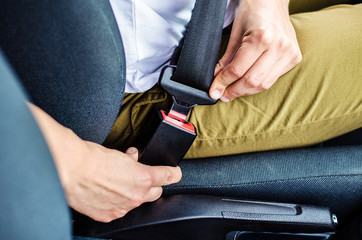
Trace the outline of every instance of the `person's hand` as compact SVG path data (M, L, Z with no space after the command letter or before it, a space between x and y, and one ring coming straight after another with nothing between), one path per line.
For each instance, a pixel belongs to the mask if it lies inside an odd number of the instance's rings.
M39 108L30 104L29 105L42 131L54 159L61 182L64 189L68 204L77 211L86 215L98 221L107 222L123 217L126 213L144 203L157 200L162 195L162 186L174 183L180 181L182 175L179 167L153 166L148 166L138 162L138 153L136 148L130 148L125 153L115 150L108 149L98 144L82 140L73 132L58 123Z
M276 82L279 77L283 75L294 67L301 61L302 57L296 37L297 36L289 18L288 8L289 0L243 0L240 5L236 18L235 18L227 49L224 55L220 60L215 69L215 78L210 89L209 93L212 98L227 102L241 96L254 94L270 88Z
M156 200L162 195L162 186L178 182L181 178L181 171L179 167L154 166L148 166L138 162L138 153L136 148L130 148L124 153L114 150L108 149L100 145L90 142L84 142L84 149L80 150L83 157L70 159L74 162L59 162L60 169L63 169L61 178L69 205L76 210L98 221L107 222L122 217L131 210L146 202L151 202Z

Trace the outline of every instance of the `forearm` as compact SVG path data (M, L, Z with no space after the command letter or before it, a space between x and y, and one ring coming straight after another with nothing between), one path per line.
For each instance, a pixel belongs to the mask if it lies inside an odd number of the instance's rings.
M130 149L125 153L115 150L108 149L98 144L80 139L75 133L60 124L42 110L34 105L28 104L31 110L42 131L54 159L67 199L69 205L76 210L91 217L96 220L108 222L114 219L124 216L127 212L145 202L153 201L159 198L162 193L162 186L178 182L181 178L181 173L180 168L161 166L147 166L138 162L138 154L137 149Z
M33 104L29 103L28 105L35 119L38 124L45 139L52 155L58 171L59 176L61 180L63 187L68 183L67 173L65 175L64 164L72 164L72 161L70 161L70 154L73 157L81 158L81 154L82 144L81 139L70 129L65 127L60 124L49 115L41 109Z
M272 9L277 8L282 12L287 15L289 15L289 4L290 0L244 0L239 4L242 5L249 6L245 8L243 7L239 8L239 10L243 11L243 10L249 13L260 12L258 11L262 8L267 9Z

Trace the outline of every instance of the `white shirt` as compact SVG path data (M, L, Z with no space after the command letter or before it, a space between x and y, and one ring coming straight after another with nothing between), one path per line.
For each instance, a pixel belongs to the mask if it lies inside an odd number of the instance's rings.
M109 0L113 10L122 38L125 51L126 63L126 81L125 92L129 93L142 92L146 91L153 87L157 82L162 67L168 63L185 30L185 25L189 22L195 2L195 0ZM239 1L240 0L228 0L228 4L227 11L224 22L224 27L230 24L234 17L234 13Z

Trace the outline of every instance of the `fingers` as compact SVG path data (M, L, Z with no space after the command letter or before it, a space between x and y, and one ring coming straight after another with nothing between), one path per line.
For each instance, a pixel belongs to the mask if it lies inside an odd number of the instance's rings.
M182 177L182 173L180 168L178 167L158 166L144 166L148 168L148 175L147 175L143 177L149 178L145 181L149 181L151 186L153 187L157 187L164 186L176 183L180 181Z
M283 75L294 67L300 62L302 58L298 44L277 44L274 46L270 46L265 43L261 45L268 46L267 48L257 47L261 44L249 44L248 39L247 38L245 43L243 42L233 59L227 66L221 67L223 68L215 78L210 90L210 96L215 99L220 98L221 101L227 102L239 97L258 93L268 89L276 82L279 77ZM281 45L287 46L289 47L281 47Z
M234 21L232 30L227 49L224 55L215 68L215 78L210 88L209 94L211 98L227 102L238 97L257 93L270 88L277 80L281 76L287 72L299 63L301 59L301 54L293 26L290 21L287 6L284 2L280 4L255 0L257 1L241 1L237 15Z
M180 168L178 167L160 166L150 166L142 164L140 164L144 169L143 168L141 179L145 184L154 187L158 187L168 185L179 182L180 181L182 177L182 173ZM137 148L131 147L127 149L125 153L134 160L138 162L138 152Z
M235 54L235 49L237 49L239 48L241 44L242 38L240 38L241 33L240 33L239 29L235 28L233 28L227 48L224 54L220 60L218 62L215 68L214 75L215 76L217 76L224 68L226 66L231 62Z
M113 191L112 198L112 209L109 217L109 212L101 215L108 216L107 222L114 219L123 217L125 215L130 211L146 202L151 202L155 201L161 197L163 191L162 186L174 183L181 179L181 171L179 167L154 166L150 166L144 165L140 163L135 163L137 170L133 172L134 179L130 179L129 186L126 192L123 192L122 187L116 187ZM136 183L134 186L132 182ZM106 221L103 218L102 221Z
M122 217L130 211L144 203L157 200L162 195L162 186L178 182L181 178L182 174L179 167L153 166L148 166L138 162L138 152L136 148L130 148L124 153L117 150L109 149L97 144L90 142L85 142L87 147L83 149L85 153L84 158L87 159L87 164L83 164L83 159L74 158L72 162L77 162L77 165L71 165L70 171L78 174L72 174L73 178L71 178L66 186L67 192L66 192L69 205L78 211L98 221L108 222L114 219Z
M133 160L138 161L138 156L139 158L138 154L139 156L137 148L133 147L131 147L127 149L125 153L133 159Z
M138 185L135 190L136 194L133 194L131 200L131 204L128 210L135 208L145 202L151 202L155 201L161 197L163 191L162 186L163 186L179 182L182 176L181 169L178 167L156 166L149 166L141 164L140 163L141 169L137 178Z
M228 87L224 93L222 100L226 101L230 101L240 96L255 94L261 91L268 89L276 81L269 81L268 77L272 71L275 71L274 67L275 61L278 57L273 51L269 50L269 51L264 52L249 70L233 84Z
M270 63L269 70L261 70L264 69L268 69L268 63L273 54L270 54L270 58L267 54L261 57L260 61L257 62L242 78L235 82L227 88L222 98L227 98L227 101L230 101L240 96L252 95L268 89L277 81L279 77L283 75L294 67L298 63L301 61L301 56L296 56L294 62L290 62L290 59L284 57L275 62L274 64Z
M145 197L145 202L151 202L155 201L161 197L163 191L162 187L152 187Z
M264 49L260 46L256 44L252 44L249 40L250 36L245 36L243 42L240 47L235 54L232 61L226 66L222 66L223 63L218 63L220 64L219 68L223 68L222 69L215 78L210 88L210 97L214 99L219 99L224 93L227 87L233 83L241 78L258 59L263 53Z
M226 66L232 61L237 50L241 45L242 42L244 38L239 36L242 36L244 35L245 30L237 24L234 24L232 28L232 29L227 47L227 48L224 54L217 64L215 69L214 76L217 76L224 68ZM242 15L237 15L235 21L233 22L237 22L244 16Z

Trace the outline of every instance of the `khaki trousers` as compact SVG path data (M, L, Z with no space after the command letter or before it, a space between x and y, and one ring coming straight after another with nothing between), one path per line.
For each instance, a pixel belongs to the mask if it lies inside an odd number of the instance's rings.
M239 98L229 103L219 102L212 106L198 106L194 108L189 116L189 121L196 126L198 135L194 143L188 152L185 158L196 158L244 153L249 152L288 148L301 147L318 143L356 129L362 127L362 4L351 5L345 4L334 5L319 11L322 7L337 3L343 3L348 1L331 1L295 0L290 3L291 20L296 31L299 44L304 58L301 63L283 76L268 90L258 94ZM119 117L104 144L109 147L124 150L130 146L143 147L148 135L154 128L151 120L159 109L168 110L172 102L170 96L157 86L145 93L133 94L126 94ZM312 10L318 10L311 12L300 12Z

